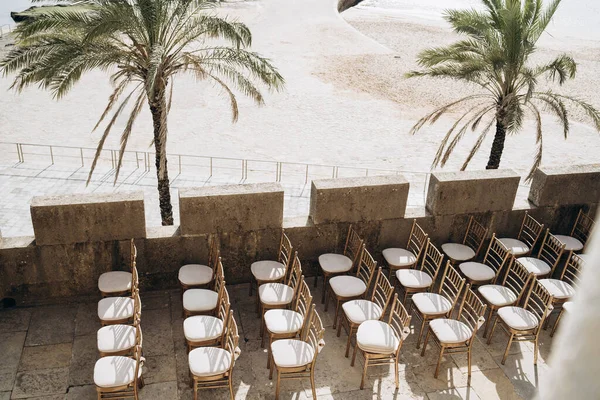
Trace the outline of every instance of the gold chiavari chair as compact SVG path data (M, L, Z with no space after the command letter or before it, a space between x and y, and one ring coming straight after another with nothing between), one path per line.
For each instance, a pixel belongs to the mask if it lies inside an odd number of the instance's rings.
M416 293L428 291L432 288L441 267L443 260L443 255L428 238L424 254L419 269L404 269L396 271L396 277L399 284L398 289L404 293L402 302L406 305L409 296Z
M393 293L394 289L386 277L381 268L379 268L374 289L369 300L363 299L359 299L348 301L342 304L342 308L343 312L340 316L340 320L338 324L337 336L339 337L343 326L347 327L348 336L345 357L348 357L352 338L361 323L368 320L380 320L384 315Z
M98 303L97 312L102 326L118 324L128 324L133 323L134 317L137 313L141 313L141 303L139 295L139 282L136 270L133 271L134 281L134 285L132 295L129 297L108 297L101 299Z
M428 235L419 225L415 219L413 222L410 234L406 248L388 248L383 250L382 254L389 267L389 276L390 280L397 270L402 269L406 269L414 267L417 263L427 243Z
M220 289L217 311L216 316L208 315L197 315L186 318L183 323L184 333L188 352L197 347L213 346L217 346L221 344L226 333L225 326L230 310L230 300L228 292L224 284Z
M428 321L438 318L450 318L451 315L457 303L465 283L465 278L462 278L456 269L453 268L450 261L448 261L445 268L440 286L437 293L424 292L415 294L412 299L413 316L415 316L422 321L417 342L417 348L420 348L421 339L425 331L425 326Z
M142 350L141 346L136 346L134 350L134 357L116 356L108 356L100 358L96 363L94 367L94 381L98 397L98 400L105 399L122 399L131 398L138 400L138 395L139 391L144 385L142 374L142 367L145 361L142 355Z
M510 252L513 256L520 257L529 255L533 251L534 247L543 231L544 225L535 220L528 212L526 212L522 222L519 233L516 239L512 238L502 238L498 239Z
M227 322L226 333L221 347L198 347L189 352L188 356L188 360L194 395L194 400L198 400L198 390L203 389L228 388L230 393L231 400L234 400L232 377L234 365L241 352L238 346L239 339L238 328L231 310Z
M583 249L594 226L594 220L587 214L580 210L575 223L571 231L570 235L554 235L561 243L565 245L565 251L572 252L579 252Z
M424 356L430 336L436 344L440 347L440 352L434 376L437 379L442 358L445 353L451 354L456 353L467 353L468 365L468 382L470 382L471 376L471 356L473 343L475 339L477 331L484 322L484 318L486 307L483 303L471 289L469 284L460 306L458 314L456 319L442 318L435 319L430 321L421 356Z
M544 278L552 275L557 267L564 252L565 246L547 229L539 251L536 257L519 257L518 259L527 270L538 278Z
M135 313L133 325L119 324L104 326L97 331L97 347L100 357L111 356L123 356L132 354L136 346L142 346L142 332L140 324L141 320L141 311Z
M137 248L133 239L130 239L130 266L131 272L123 271L112 271L101 274L98 280L98 287L102 297L114 297L127 295L131 295L133 291L135 281L134 272L137 277L137 269L136 265L137 255Z
M531 279L532 282L529 287L525 301L522 307L510 306L502 307L498 311L486 344L490 344L496 327L499 324L509 336L509 340L502 359L501 364L505 363L511 345L513 341L529 341L534 343L534 365L537 364L538 352L538 344L539 334L545 319L552 310L552 304L553 300L551 294L535 279Z
M183 294L183 313L184 319L194 315L214 315L217 311L217 306L219 303L219 294L222 293L221 287L225 287L224 273L221 258L218 259L213 289L206 289L194 288L186 290Z
M273 260L265 260L257 261L251 264L252 279L250 284L249 295L252 296L253 288L255 284L257 288L262 284L272 282L280 282L284 280L287 274L289 266L293 256L293 247L287 235L282 231L278 253L278 257L277 261Z
M179 269L178 278L182 291L182 293L188 289L201 287L209 284L213 281L220 256L220 251L218 241L215 235L210 239L208 265L200 264L188 264L184 265Z
M350 224L344 248L343 254L331 253L321 254L318 259L321 272L323 276L323 290L321 303L324 303L327 295L329 279L334 276L347 273L353 269L360 259L364 242L353 228ZM316 274L315 279L315 287L317 287L317 280L318 276Z
M315 310L314 303L311 308L310 320L305 329L301 339L282 339L272 342L271 347L271 358L269 379L272 379L273 374L275 367L277 370L276 394L274 398L279 399L280 386L281 380L290 379L295 379L310 378L313 399L317 399L314 375L317 357L325 344L323 339L325 330L318 314Z
M471 260L477 257L482 246L489 229L486 228L471 216L462 243L446 243L441 246L443 252L451 261L454 264Z
M258 288L259 306L259 317L261 318L267 310L272 309L286 308L290 306L297 292L301 282L302 272L300 261L296 251L288 279L286 283L274 283L272 282L263 284Z
M395 370L395 380L396 388L399 388L398 365L402 345L410 332L410 322L411 318L399 299L396 293L392 302L390 314L387 322L376 320L371 320L363 322L359 327L356 336L356 342L351 363L353 367L358 349L364 358L364 364L360 388L363 390L368 367L373 366L394 364Z
M510 256L510 252L496 237L494 233L483 260L481 263L472 261L460 263L459 266L460 272L464 275L471 286L477 286L487 284L495 280L502 271L506 264L511 260Z

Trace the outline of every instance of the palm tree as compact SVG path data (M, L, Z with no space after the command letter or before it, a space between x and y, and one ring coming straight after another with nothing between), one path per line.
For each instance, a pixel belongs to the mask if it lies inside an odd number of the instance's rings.
M251 98L260 105L265 101L256 84L263 84L270 88L280 89L285 81L268 59L248 50L252 39L250 31L244 24L219 17L206 11L213 5L207 0L87 0L85 8L64 8L47 12L35 20L22 24L16 29L17 45L0 63L3 74L16 73L12 87L19 91L32 84L50 90L55 98L63 97L85 72L98 68L111 72L111 81L115 89L94 130L104 121L108 121L99 142L88 178L89 182L105 142L118 117L128 108L130 114L121 136L119 156L115 176L117 181L127 143L138 115L147 101L153 120L152 142L154 146L162 225L173 225L173 219L167 163L167 119L170 109L175 75L190 73L203 80L210 80L220 86L229 98L234 123L238 117L238 106L234 89ZM72 4L76 0L64 0Z
M483 127L461 170L465 169L479 149L495 122L495 134L486 169L499 169L506 135L520 132L526 115L532 115L537 125L536 133L537 151L533 166L527 178L531 178L534 171L541 163L543 146L541 109L555 115L560 121L565 139L569 132L569 106L581 107L600 132L600 113L592 105L578 98L557 93L551 90L538 90L538 84L542 77L561 85L569 79L575 79L577 64L569 55L563 54L546 64L531 66L528 59L536 52L536 43L547 27L562 0L552 0L545 8L541 0L481 0L483 11L471 10L450 10L445 12L445 18L451 25L454 31L468 37L448 46L428 49L418 54L418 63L424 69L408 73L407 77L420 77L424 76L455 79L479 86L483 90L450 103L425 116L414 125L411 132L416 133L428 122L433 124L445 113L467 106L469 110L461 114L442 140L431 167L445 164L454 149L470 127L473 132Z

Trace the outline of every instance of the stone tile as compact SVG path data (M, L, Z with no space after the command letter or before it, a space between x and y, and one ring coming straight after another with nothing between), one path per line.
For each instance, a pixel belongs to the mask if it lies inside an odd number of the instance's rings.
M0 400L10 400L11 394L11 392L7 391L5 392L0 392Z
M539 361L537 367L533 363L533 353L529 352L524 354L509 355L504 365L501 364L501 356L494 358L499 366L509 379L518 395L524 398L529 399L534 397L539 386L544 385L545 379L548 375L549 365Z
M471 386L478 394L483 399L488 400L521 400L522 398L518 396L511 382L506 375L501 369L500 368L473 372L471 379Z
M15 333L4 333L0 334L0 352L1 356L0 363L0 391L8 391L12 390L16 373L18 368L22 352L23 345L26 336L26 332L17 332Z
M160 310L149 310L142 314L143 339L144 339L143 347L145 356L152 356L173 354L173 342L171 328L171 319L168 310L158 309Z
M142 293L141 298L142 307L142 311L162 309L168 309L170 306L170 292L152 292L150 293Z
M428 393L436 391L442 391L450 388L465 387L467 386L467 376L460 371L460 370L449 357L444 357L439 370L438 378L434 378L435 366L417 367L408 366L414 373L419 386L424 391Z
M25 345L28 346L47 345L52 344L71 342L73 340L75 316L77 310L76 306L63 305L57 306L36 308L32 315Z
M75 336L88 335L96 332L101 328L101 324L98 317L97 307L97 303L83 303L78 305L75 321Z
M66 400L97 400L97 393L95 385L87 385L83 386L78 386L70 387L66 396Z
M158 356L148 356L144 365L144 381L149 384L172 381L177 381L176 366L176 362L174 354L168 354L170 355Z
M488 351L484 344L477 340L475 340L473 344L472 353L472 372L499 368L492 356ZM458 353L451 356L455 363L464 374L468 374L468 358L466 353Z
M63 343L54 345L28 347L24 347L19 367L19 371L42 369L48 369L65 367L69 366L71 359L72 343Z
M28 329L32 313L31 309L25 308L14 308L16 309L0 310L0 333L8 332L12 332L25 331Z
M178 391L176 382L164 382L162 383L148 384L140 390L139 394L140 400L178 400Z
M464 387L460 388L452 388L439 391L433 392L427 394L429 400L464 400L479 400L483 399L470 387Z
M95 333L90 335L75 337L73 344L72 355L69 374L69 386L77 386L93 384L93 377L94 365L98 358L97 345L97 338Z
M505 350L508 343L508 336L498 325L492 338L492 342L488 345L487 342L487 338L485 339L478 335L477 339L479 340L482 345L486 347L489 353L494 357L503 355ZM528 352L531 353L533 349L532 343L528 342L517 342L513 341L509 350L509 354L523 354Z
M67 392L68 384L69 368L57 368L51 369L28 371L18 372L15 382L15 385L13 389L12 398L15 399L46 396L64 394ZM63 396L59 398L65 398Z

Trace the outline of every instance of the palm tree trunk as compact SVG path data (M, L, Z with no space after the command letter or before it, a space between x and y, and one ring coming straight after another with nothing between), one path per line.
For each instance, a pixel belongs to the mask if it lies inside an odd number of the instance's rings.
M148 100L153 120L155 153L155 160L158 182L159 201L162 221L162 225L174 225L170 191L170 185L168 173L166 154L167 126L167 108L164 88L155 90L156 94L154 98Z
M506 135L506 129L501 117L497 117L496 124L496 132L492 146L488 162L486 169L498 169L500 165L501 157L503 152Z

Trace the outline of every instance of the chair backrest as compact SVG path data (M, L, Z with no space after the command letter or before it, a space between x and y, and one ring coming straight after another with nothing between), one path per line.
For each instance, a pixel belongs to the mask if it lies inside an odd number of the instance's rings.
M469 346L472 346L474 340L472 340L476 334L477 330L482 326L485 321L484 314L485 316L486 306L471 289L471 285L467 284L465 295L463 298L459 311L457 319L467 325L471 331L471 338L469 341Z
M413 222L410 235L408 240L407 249L415 255L417 260L419 260L421 254L427 243L428 236L425 232L419 225L416 219L414 219Z
M142 305L139 293L139 289L137 289L133 292L134 306L134 320L136 314L140 316L141 318L141 313Z
M294 260L292 264L292 268L290 270L289 277L288 275L287 285L294 289L294 294L299 287L302 274L301 264L296 251L294 255Z
M518 296L515 304L519 304L524 294L528 287L528 284L531 279L534 279L533 276L521 262L517 259L513 259L512 263L510 267L504 277L503 281L501 282L501 286L504 286L510 289Z
M371 296L371 301L379 306L383 312L382 313L382 318L385 312L394 291L394 287L392 286L380 267L378 271L375 283L375 286Z
M532 216L526 212L517 238L528 246L531 253L540 236L543 231L544 225L535 220Z
M488 231L488 229L481 225L472 215L469 220L469 223L463 239L463 244L471 248L475 252L475 256L478 255Z
M428 238L423 259L422 260L420 269L424 272L428 273L432 278L435 283L437 275L438 274L443 261L443 255Z
M224 276L224 272L221 258L219 257L217 262L216 273L215 271L214 289L212 289L218 293L220 292L221 287L225 285Z
M138 394L139 386L138 382L140 375L140 368L142 368L141 364L142 350L142 346L137 344L134 348L134 357L136 362L134 374L134 378L133 387L136 399L137 397L137 392Z
M558 264L563 253L565 248L565 244L561 243L555 236L550 233L549 229L547 229L541 246L537 258L546 262L551 268L550 276L553 274L555 269Z
M585 263L583 259L579 255L572 253L565 268L563 270L560 279L570 284L573 288L577 288L580 284L580 273Z
M222 344L222 348L230 353L231 356L230 371L232 370L236 359L236 352L238 348L239 340L238 326L233 315L234 314L232 310L230 310L229 315L227 319L226 326L226 332Z
M141 324L137 324L135 327L136 331L136 345L142 347L143 345L143 336L141 326Z
M134 263L132 267L132 294L137 290L139 289L139 274L136 266L135 263Z
M452 310L455 306L456 305L466 281L460 274L451 264L450 260L448 260L445 268L439 289L439 294L447 298L452 304Z
M366 248L364 248L364 243L361 257L356 274L356 276L364 282L366 286L365 296L368 294L371 283L376 269L377 263L373 258Z
M364 241L360 237L358 234L351 224L349 227L343 254L352 260L353 264L352 268L354 268L360 259L363 248Z
M578 239L581 243L585 245L592 229L594 225L594 221L589 215L584 213L583 210L579 210L578 216L571 232L570 236Z
M217 236L212 234L209 241L209 256L208 265L214 272L216 269L219 261L220 255L220 248Z
M220 289L218 296L217 314L216 317L222 320L225 322L230 309L230 298L226 287L223 285Z
M536 330L536 334L538 333L542 326L546 317L549 315L553 308L552 304L553 298L551 294L547 290L537 279L532 279L532 283L529 288L523 307L525 309L535 314L539 322L538 326Z
M315 351L313 357L312 366L316 361L317 355L318 355L324 335L325 330L322 323L321 319L318 314L315 308L314 303L311 307L311 310L309 318L309 322L306 327L302 336L302 340L306 342L312 346Z
M134 239L132 238L130 241L130 267L133 269L134 266L136 266L137 256L137 247L136 247Z
M483 263L491 268L495 271L496 277L501 273L504 267L509 259L511 254L508 248L503 245L496 237L495 233L494 233L491 240L483 260Z
M394 332L396 336L400 342L398 347L396 351L396 355L398 355L403 342L406 338L410 332L410 326L411 316L410 316L396 293L392 301L391 306L388 323Z
M280 242L278 257L278 261L286 267L286 271L290 263L293 255L293 247L290 240L287 236L283 230Z
M311 307L313 298L308 285L305 281L302 275L301 281L300 288L297 292L295 303L292 308L297 312L302 315L305 324L308 319L307 317Z

